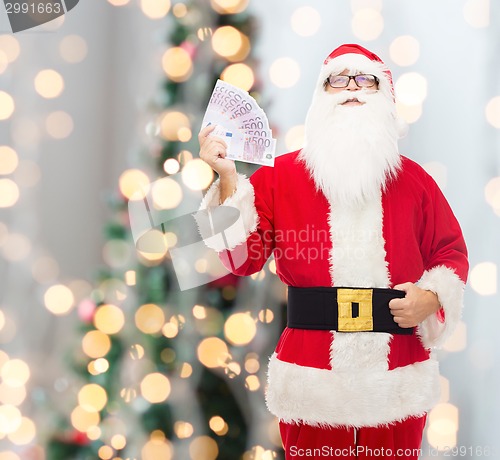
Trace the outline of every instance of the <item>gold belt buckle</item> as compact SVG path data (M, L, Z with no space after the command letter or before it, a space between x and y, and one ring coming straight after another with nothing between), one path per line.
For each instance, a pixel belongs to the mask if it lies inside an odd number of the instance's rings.
M337 290L338 316L338 331L343 332L350 332L373 331L373 306L372 302L373 296L373 289L354 289L342 288ZM353 304L359 304L359 315L353 318Z

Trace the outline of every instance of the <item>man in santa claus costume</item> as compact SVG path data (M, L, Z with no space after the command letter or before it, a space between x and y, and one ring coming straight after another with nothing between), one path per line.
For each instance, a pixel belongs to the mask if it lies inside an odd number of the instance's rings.
M267 399L268 409L279 418L281 434L287 459L306 458L418 458L426 415L439 399L439 368L430 350L442 346L460 321L468 265L466 246L458 223L437 184L419 165L399 153L397 143L403 125L396 114L391 74L379 57L357 44L337 47L324 61L305 124L306 139L304 149L277 157L274 167L261 167L249 179L236 172L234 162L225 158L227 146L222 139L211 135L212 126L200 131L200 155L220 176L205 195L202 208L215 209L220 205L238 208L245 231L226 232L225 246L214 245L223 261L236 260L242 253L248 256L233 272L242 276L260 271L270 255L274 253L278 277L288 286L288 327L284 330L269 364Z

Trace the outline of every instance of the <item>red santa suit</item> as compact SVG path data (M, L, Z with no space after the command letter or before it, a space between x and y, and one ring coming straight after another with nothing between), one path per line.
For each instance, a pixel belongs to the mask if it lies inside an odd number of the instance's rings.
M429 350L443 345L461 318L463 291L468 269L466 250L460 227L440 189L431 177L412 160L402 157L397 175L389 180L379 196L360 207L343 206L328 199L317 186L313 177L297 151L276 158L275 167L261 167L249 179L239 174L236 192L222 203L240 210L244 231L228 230L224 245L211 243L229 267L232 260L245 260L233 271L239 275L248 275L260 271L270 255L275 254L277 276L289 287L318 287L335 286L369 288L390 288L400 283L412 282L437 294L442 307L440 311L424 320L410 336L381 332L347 332L285 328L269 363L266 400L269 410L280 419L287 458L372 458L359 452L354 455L328 455L303 449L348 447L365 440L373 447L396 446L394 437L401 447L420 445L425 414L438 402L440 389L438 364ZM384 430L402 423L415 424L416 437L411 441L393 431L388 442ZM201 208L217 206L219 202L219 188L216 182L206 194ZM418 458L408 454L386 458Z

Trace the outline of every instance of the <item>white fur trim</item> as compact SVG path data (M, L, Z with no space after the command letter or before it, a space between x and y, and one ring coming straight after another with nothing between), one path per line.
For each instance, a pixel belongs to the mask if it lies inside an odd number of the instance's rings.
M439 401L440 391L438 362L432 359L387 371L369 368L363 371L353 372L351 368L347 372L306 367L281 361L273 354L270 360L268 378L269 383L266 399L268 409L284 423L305 423L310 425L330 426L345 425L358 427L367 426L379 426L402 420L411 416L420 416L427 412Z
M353 53L347 53L331 60L325 65L323 65L320 73L320 77L317 84L317 87L323 89L324 81L333 73L340 73L346 69L350 70L352 72L360 72L375 75L379 80L379 90L383 92L385 96L394 101L393 88L386 72L388 69L385 64L370 60L369 58L361 54Z
M255 200L254 189L249 179L244 175L238 174L236 189L233 195L227 198L220 206L224 206L236 208L240 213L238 220L232 225L221 232L214 235L214 231L207 230L207 225L201 225L200 218L196 217L199 229L206 245L218 252L228 249L231 250L248 239L249 235L256 230L258 222L258 215L255 206ZM203 199L199 211L208 210L210 219L210 214L215 208L219 207L220 195L220 181L216 180L208 190Z
M428 348L438 348L443 346L446 341L453 333L460 321L463 307L463 296L465 285L464 283L453 270L445 266L441 265L426 271L416 285L422 289L429 290L437 294L440 303L445 312L445 321L441 322L436 315L432 315L424 320L418 327L418 333L424 346Z
M357 372L362 369L373 371L388 371L388 357L390 350L389 344L391 339L391 334L385 333L360 332L356 333L345 333L332 331L333 337L330 349L330 363L334 371L352 371Z
M330 272L333 286L371 287L386 288L391 284L386 259L385 243L382 232L382 212L381 194L378 199L373 200L361 206L343 206L334 203L330 203L330 211L328 219L332 244L330 263Z

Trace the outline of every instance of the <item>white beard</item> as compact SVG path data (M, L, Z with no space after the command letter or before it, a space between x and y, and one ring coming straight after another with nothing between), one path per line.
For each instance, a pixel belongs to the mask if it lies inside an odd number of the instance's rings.
M357 206L379 197L389 178L396 176L401 161L397 144L398 136L398 126L394 103L379 91L359 90L354 92L346 90L336 94L328 93L321 88L315 95L307 116L305 126L305 145L299 156L306 164L317 186L329 200L340 205ZM354 97L366 104L359 106L341 106L342 102Z

